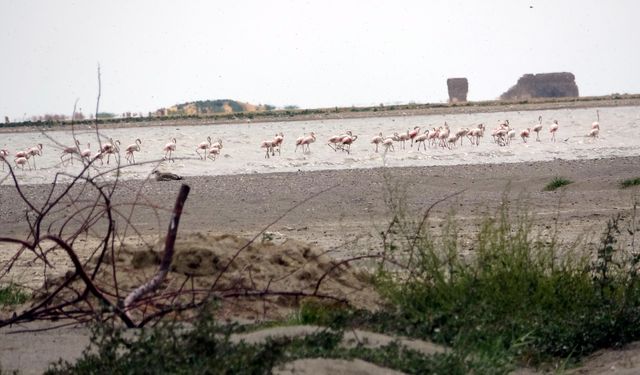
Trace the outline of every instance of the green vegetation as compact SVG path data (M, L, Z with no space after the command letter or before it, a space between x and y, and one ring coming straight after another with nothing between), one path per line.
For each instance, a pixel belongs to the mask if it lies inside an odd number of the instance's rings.
M171 373L269 374L274 366L300 358L339 358L346 359L359 358L384 366L415 374L434 373L467 374L471 369L466 361L454 354L441 354L425 356L415 351L405 349L396 343L373 349L358 345L348 349L340 345L343 335L341 331L324 331L301 338L272 339L260 344L249 344L231 341L231 326L218 326L209 314L202 314L192 329L186 329L174 323L167 323L153 329L142 330L137 337L127 338L122 330L103 325L94 326L90 347L84 351L82 357L74 364L62 360L50 367L46 374L74 374L97 373L128 374Z
M470 348L473 352L494 354L498 351L521 362L534 363L556 359L579 358L601 348L615 347L640 337L640 318L635 312L640 306L640 279L638 275L638 257L615 250L618 219L611 219L594 260L570 252L561 253L555 241L546 242L534 240L530 234L530 220L525 216L511 219L506 210L501 210L498 219L486 219L479 232L473 261L458 257L457 232L454 224L447 225L439 247L428 236L422 239L414 254L415 258L410 277L400 281L388 275L382 278L382 285L386 296L399 310L394 324L409 325L407 331L418 337L429 338L456 348Z
M505 204L493 217L486 217L480 226L472 257L461 257L458 241L459 231L454 220L449 220L438 234L420 229L404 215L397 215L387 234L385 249L389 257L404 259L408 268L401 272L379 269L376 282L387 303L385 308L375 312L350 309L338 304L307 300L303 302L298 312L287 321L274 324L317 324L334 329L303 338L270 340L261 344L251 345L230 341L230 332L245 332L252 329L245 326L217 326L210 313L201 315L194 329L184 330L172 322L158 328L142 331L138 339L127 339L117 330L101 327L95 331L92 347L76 364L59 362L49 373L82 373L91 369L98 372L109 369L115 373L162 372L199 372L268 373L272 367L298 358L318 357L351 359L357 358L409 373L495 374L509 372L519 365L572 364L598 349L617 347L640 338L640 297L639 256L616 249L616 237L621 231L619 218L610 219L595 255L578 255L578 249L561 249L554 237L545 241L532 234L531 218L526 214L512 215ZM429 356L404 348L397 343L374 349L359 345L353 348L341 347L342 331L359 328L429 340L452 347L449 353Z
M620 187L624 189L625 188L627 188L640 185L640 177L636 177L638 178L633 178L624 180L620 182Z
M25 293L19 288L13 284L10 284L7 286L0 287L0 307L3 306L19 305L27 301L29 297L29 295Z
M562 177L555 177L554 179L545 186L543 190L546 191L553 191L561 187L571 184L573 181L566 179Z

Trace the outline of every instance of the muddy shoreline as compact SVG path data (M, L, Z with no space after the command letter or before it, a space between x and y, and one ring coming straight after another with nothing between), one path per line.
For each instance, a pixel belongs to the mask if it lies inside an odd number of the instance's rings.
M539 217L560 214L569 233L577 234L591 225L600 225L612 214L631 209L637 189L620 189L619 181L640 176L640 156L618 158L473 165L356 169L281 173L187 177L181 181L120 181L120 186L113 198L114 203L126 207L142 195L147 205L159 208L157 212L142 206L135 210L131 220L143 235L163 234L181 182L190 185L191 191L181 222L181 230L214 233L232 233L251 236L273 223L268 230L282 232L294 238L329 247L339 246L360 237L372 237L391 216L388 202L390 194L403 201L409 215L417 215L435 201L457 191L465 191L435 208L433 212L434 217L442 217L452 212L465 221L473 222L496 209L505 197L514 205L523 206ZM27 207L18 195L14 186L0 186L0 235L24 236L29 228L23 215ZM43 191L51 185L22 185L23 195L36 202L44 200ZM550 192L543 191L543 187L558 175L574 182L564 188ZM361 246L371 251L375 241L367 240Z

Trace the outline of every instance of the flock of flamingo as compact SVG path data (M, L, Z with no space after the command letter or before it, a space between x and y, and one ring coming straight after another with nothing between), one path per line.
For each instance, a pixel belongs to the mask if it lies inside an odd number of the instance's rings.
M438 147L448 149L454 148L459 143L461 147L465 138L473 145L479 145L486 131L485 126L481 124L471 128L460 128L454 132L445 121L443 126L426 130L422 133L419 126L401 133L395 132L391 135L385 136L381 133L373 137L370 142L375 148L374 152L379 152L379 147L383 148L385 153L395 151L394 143L401 143L401 148L405 150L405 143L409 141L412 148L415 143L419 152L423 146L425 151L430 147ZM120 140L110 140L102 145L93 153L88 142L86 149L81 148L79 140L75 140L75 146L62 148L60 158L62 166L73 163L74 157L85 161L98 162L102 165L106 155L108 165L112 155L120 152ZM527 142L532 133L536 132L536 141L541 141L540 133L543 129L542 116L538 116L538 123L531 127L518 131L511 127L508 120L502 121L491 132L492 139L498 146L508 146L519 136L523 143ZM207 137L207 141L199 143L194 150L202 161L209 159L215 161L220 154L223 147L222 138L213 143L211 137ZM43 146L40 142L35 146L15 153L14 164L23 170L26 164L31 171L31 159L35 170L35 156L42 156ZM331 136L326 143L335 151L351 152L351 146L359 137L346 130L344 134ZM265 159L275 155L277 151L279 156L285 135L281 132L275 135L273 139L262 141L260 145L265 151ZM311 153L310 145L316 142L316 136L315 131L296 139L294 153L300 147L303 153ZM127 162L135 165L135 152L140 152L142 141L138 138L124 149ZM165 160L174 161L173 155L177 147L177 138L173 138L162 148ZM599 111L596 112L598 120L593 122L587 136L595 139L599 137L600 127ZM549 126L550 140L555 142L559 127L559 122L553 119L553 123ZM10 152L6 149L0 149L0 164L4 167Z

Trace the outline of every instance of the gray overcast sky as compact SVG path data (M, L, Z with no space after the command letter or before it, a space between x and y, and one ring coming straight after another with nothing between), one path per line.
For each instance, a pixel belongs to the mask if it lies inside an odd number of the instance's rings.
M96 68L101 65L103 87L101 109L108 112L149 111L187 101L224 98L279 106L322 107L402 102L439 102L447 100L446 77L466 76L470 81L469 98L473 100L495 99L525 73L568 71L575 73L581 95L601 95L615 92L640 94L640 34L639 29L640 1L629 0L373 1L186 1L0 0L0 115L15 119L48 113L70 114L76 97L85 114L94 111L97 88Z

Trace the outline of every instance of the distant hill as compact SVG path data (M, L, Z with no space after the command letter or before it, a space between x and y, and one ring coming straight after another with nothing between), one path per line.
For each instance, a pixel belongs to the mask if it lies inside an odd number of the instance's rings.
M549 98L572 97L579 97L579 92L578 87L575 81L575 76L569 72L557 72L554 73L526 74L519 78L518 82L507 91L500 96L501 100L520 100L534 98Z
M275 107L268 105L255 105L248 103L241 102L229 99L219 99L215 100L209 100L190 102L175 105L168 108L157 109L156 114L161 116L182 115L201 115L221 113L252 112L266 111L274 109Z

